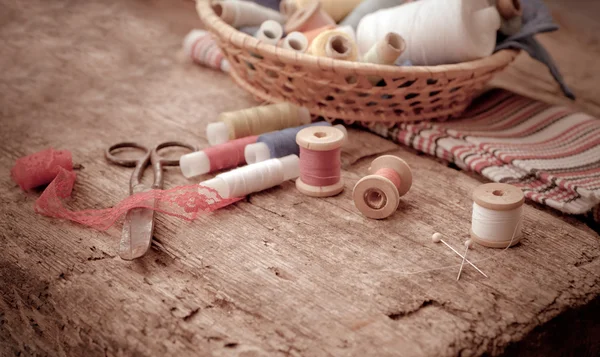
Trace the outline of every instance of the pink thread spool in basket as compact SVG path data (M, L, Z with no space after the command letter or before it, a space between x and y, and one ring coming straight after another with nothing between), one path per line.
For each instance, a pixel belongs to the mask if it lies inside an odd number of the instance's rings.
M374 160L369 168L369 175L364 177L358 181L353 190L353 198L355 205L360 212L368 218L377 219L383 219L392 215L397 209L400 201L400 197L406 194L410 189L412 185L412 176L411 169L405 161L396 156L390 155L385 155L379 157Z
M343 191L344 185L341 175L341 148L345 139L344 133L340 130L334 127L319 127L306 128L300 131L296 137L296 141L300 149L300 176L296 181L296 186L299 191L306 195L314 197L327 197L336 195Z

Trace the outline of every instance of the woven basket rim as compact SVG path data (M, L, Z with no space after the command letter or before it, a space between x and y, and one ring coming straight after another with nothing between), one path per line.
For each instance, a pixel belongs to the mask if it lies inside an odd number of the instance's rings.
M473 72L488 68L493 68L506 65L513 61L520 51L513 49L501 50L481 59L461 63L431 66L395 66L347 61L311 55L263 43L257 39L230 26L215 14L210 4L212 0L197 0L196 6L199 17L208 30L225 42L229 42L235 46L249 50L260 56L276 60L284 64L300 65L321 70L328 70L342 74L400 76L450 77L457 73L469 71Z

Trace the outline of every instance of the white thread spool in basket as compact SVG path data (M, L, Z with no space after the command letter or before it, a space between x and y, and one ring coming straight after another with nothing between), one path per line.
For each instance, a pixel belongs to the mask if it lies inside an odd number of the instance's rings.
M499 248L507 248L509 245L513 246L519 242L522 236L522 222L524 195L520 189L511 185L500 183L489 183L477 187L473 192L473 211L471 232L471 238L477 243L486 247Z

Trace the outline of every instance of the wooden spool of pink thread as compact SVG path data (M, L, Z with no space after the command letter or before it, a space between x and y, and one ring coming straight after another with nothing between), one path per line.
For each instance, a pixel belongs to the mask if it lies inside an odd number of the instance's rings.
M296 137L296 141L300 149L300 176L296 181L296 186L299 191L306 195L314 197L327 197L336 195L343 191L344 185L341 175L341 148L345 140L345 136L342 131L334 127L323 127L319 126L306 128L300 131Z
M368 218L377 219L387 218L397 210L400 201L400 197L404 195L409 191L412 184L412 176L411 169L405 161L396 156L390 155L385 155L377 158L373 161L369 169L369 175L364 177L358 181L354 188L353 194L353 198L355 205L360 212Z
M288 33L295 31L301 32L305 32L329 25L335 25L336 23L326 12L321 9L321 5L319 1L317 1L304 8L297 9L288 19L285 25L285 32Z

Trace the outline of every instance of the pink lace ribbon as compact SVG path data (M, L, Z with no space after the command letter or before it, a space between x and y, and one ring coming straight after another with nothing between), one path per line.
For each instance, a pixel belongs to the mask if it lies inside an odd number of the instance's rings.
M57 151L52 148L47 149L18 159L11 171L11 177L23 190L27 190L50 183L57 175L61 168L70 171L73 169L71 152L67 150L63 150Z
M23 159L38 155L36 160L18 160L13 172L18 165L25 166L17 169L17 178L23 180L22 172L30 173L33 179L25 179L23 186L19 181L21 187L35 187L41 185L42 179L54 178L37 200L34 207L36 212L51 217L65 219L100 230L107 230L128 211L134 208L147 208L190 221L195 219L198 215L211 212L240 200L240 198L230 199L224 199L214 190L197 184L177 187L167 190L151 190L131 195L111 208L73 211L66 207L64 200L71 196L77 174L61 166L67 161L55 160L50 163L44 164L37 160L42 156L47 157L51 154L57 154L50 149L29 156ZM65 155L71 160L71 153L64 150ZM67 157L58 155L61 158Z

